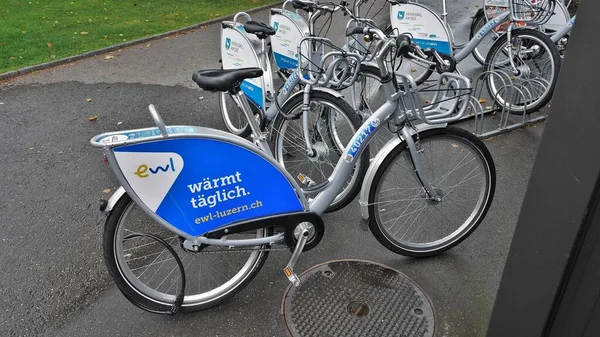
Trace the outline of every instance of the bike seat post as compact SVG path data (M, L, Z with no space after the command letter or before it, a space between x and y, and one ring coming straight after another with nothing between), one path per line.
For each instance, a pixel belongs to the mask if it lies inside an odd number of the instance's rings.
M271 149L268 145L266 134L261 131L260 126L258 122L254 116L245 95L242 90L238 87L234 88L231 96L240 109L242 110L249 124L252 131L252 137L256 145L267 154L272 155Z

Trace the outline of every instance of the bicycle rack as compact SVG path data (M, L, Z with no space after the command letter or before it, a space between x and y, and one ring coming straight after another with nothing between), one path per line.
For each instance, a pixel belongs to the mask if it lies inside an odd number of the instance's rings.
M540 122L546 119L549 105L537 112L529 114L516 112L515 109L511 103L507 105L499 104L489 93L486 87L488 80L493 79L499 87L498 94L510 98L510 102L514 102L532 101L531 96L531 92L527 85L515 84L511 79L511 75L501 70L482 72L473 82L473 90L470 97L470 101L467 110L461 118L454 123L461 123L461 127L469 129L480 138L488 138L499 134L504 133ZM421 93L426 93L431 86L424 83ZM423 95L427 98L425 103L429 103L430 99L429 95ZM546 85L543 83L532 83L535 85ZM470 127L467 120L472 120Z
M483 90L487 85L487 81L492 79L501 84L497 95L502 95L510 98L510 102L523 102L532 101L531 92L526 85L516 84L511 80L511 76L508 73L498 70L481 73L474 84L474 89L468 112L464 118L474 118L473 131L479 138L487 138L514 130L546 120L548 108L546 107L537 112L528 114L516 112L512 104L500 104L489 94L488 90ZM535 85L543 85L540 82Z

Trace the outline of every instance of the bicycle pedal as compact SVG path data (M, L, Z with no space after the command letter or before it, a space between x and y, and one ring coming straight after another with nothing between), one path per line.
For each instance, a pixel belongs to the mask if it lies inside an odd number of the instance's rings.
M308 187L311 187L316 185L316 183L309 177L301 173L300 172L297 176L297 179L303 184Z
M289 281L296 287L297 287L301 284L300 280L297 275L293 272L293 270L286 266L286 268L284 268L284 272L286 275Z
M300 280L293 270L296 263L300 255L304 249L306 243L308 239L309 233L309 226L304 223L299 223L298 227L300 231L294 250L290 259L284 270L285 275L292 284L297 287L301 284Z

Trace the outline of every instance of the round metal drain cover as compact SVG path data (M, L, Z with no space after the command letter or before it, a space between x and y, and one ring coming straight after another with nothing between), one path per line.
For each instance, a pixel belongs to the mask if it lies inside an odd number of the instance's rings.
M418 337L433 336L435 331L435 317L432 305L426 294L411 280L405 275L388 267L370 262L354 260L343 260L341 261L331 261L311 268L299 276L302 283L299 287L290 286L284 295L282 303L282 321L289 335L296 337L330 337L369 336L380 337L387 336Z

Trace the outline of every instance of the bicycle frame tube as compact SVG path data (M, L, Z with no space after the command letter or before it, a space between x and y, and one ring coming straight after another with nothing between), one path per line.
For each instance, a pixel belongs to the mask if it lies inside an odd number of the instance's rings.
M330 204L334 200L353 170L356 163L356 159L360 156L372 138L381 128L386 127L386 123L397 109L398 105L397 100L393 101L388 100L363 123L352 139L337 163L332 174L328 179L328 184L326 188L314 198L309 207L311 211L317 214L322 215Z
M487 23L477 32L472 40L468 42L466 46L458 53L454 57L456 62L459 63L460 62L470 55L472 51L476 48L484 37L491 33L493 29L503 23L509 17L510 13L509 11L501 14L492 19Z
M338 161L331 175L328 179L328 184L324 190L316 196L310 205L310 210L317 214L322 215L341 190L348 177L354 168L356 161L368 145L370 141L377 133L381 128L385 127L389 120L397 115L399 102L402 93L397 93L391 81L382 84L387 94L393 92L396 94L388 95L388 100L380 107L365 121L354 135Z
M237 94L231 96L240 109L243 111L245 116L248 121L252 131L252 136L255 144L265 153L272 157L273 155L269 145L268 144L266 135L261 131L258 123L254 117L251 109L244 93L240 90Z
M558 31L550 37L553 43L557 43L560 39L567 35L571 30L575 22L576 16L575 14L569 21L567 25L560 30Z
M274 120L279 111L278 106L283 106L283 105L291 95L293 91L292 89L297 86L300 81L297 71L294 71L286 81L282 89L276 97L278 104L271 104L265 112L265 116L269 121Z

